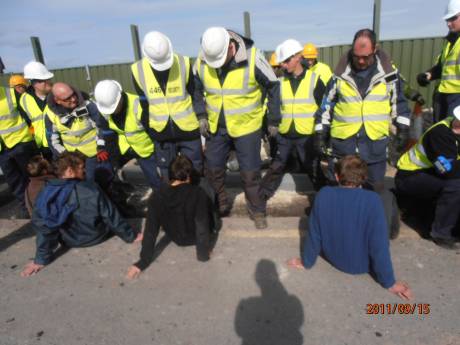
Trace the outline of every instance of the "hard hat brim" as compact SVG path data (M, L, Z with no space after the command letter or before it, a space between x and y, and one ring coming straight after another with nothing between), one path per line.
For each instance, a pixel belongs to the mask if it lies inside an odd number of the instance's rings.
M449 12L451 13L447 13L444 17L443 15L443 20L445 20L445 21L457 15L460 12L454 12L456 13Z
M458 107L454 108L453 113L454 117L458 120L460 120L460 106L456 106Z
M171 53L165 61L156 61L147 56L146 56L149 62L154 69L158 71L164 71L169 69L172 67L174 58L174 55Z
M53 78L54 76L55 75L51 72L48 72L44 74L44 75L39 78L35 76L28 75L24 75L24 78L30 80L48 80Z
M210 67L215 68L219 68L223 66L226 60L228 52L228 46L227 44L223 52L216 58L211 58L206 55L204 51L205 50L201 50L201 54L204 59L204 60Z

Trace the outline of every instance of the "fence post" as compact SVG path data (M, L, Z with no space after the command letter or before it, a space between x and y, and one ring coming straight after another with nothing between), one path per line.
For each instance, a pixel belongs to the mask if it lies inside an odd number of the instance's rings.
M139 34L137 25L130 25L132 41L134 53L135 61L136 61L141 59L141 52L140 45Z
M249 12L245 11L244 14L244 25L245 37L250 38L251 38L251 31L250 20L250 16Z
M37 37L31 36L33 37L30 37L32 45L33 51L36 61L40 62L44 64L45 64L42 50L39 38Z
M379 40L380 30L380 25L381 5L381 0L374 0L374 4L373 23L373 31L374 31L376 35L377 41Z

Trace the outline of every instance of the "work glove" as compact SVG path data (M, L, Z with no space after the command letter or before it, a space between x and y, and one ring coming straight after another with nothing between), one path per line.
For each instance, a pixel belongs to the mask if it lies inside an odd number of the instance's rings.
M409 142L410 138L410 127L408 126L399 126L398 129L396 137L396 147L397 151L402 153L406 148Z
M199 120L199 126L201 135L206 138L209 138L210 134L210 132L208 120L203 118Z
M98 150L96 157L98 162L104 162L108 160L109 158L109 153L105 150L100 150L99 152Z
M423 87L427 86L430 82L430 80L428 78L428 74L425 72L424 72L417 75L417 82L419 85L419 86Z
M316 154L320 157L318 158L323 159L327 158L327 145L325 137L325 134L322 132L316 132L314 135L314 140L313 144Z
M274 138L278 134L279 130L277 126L275 126L269 125L267 129L269 136L269 137Z
M408 98L412 101L417 103L422 106L425 104L425 101L423 97L419 92L415 90L411 90L410 95L409 93Z

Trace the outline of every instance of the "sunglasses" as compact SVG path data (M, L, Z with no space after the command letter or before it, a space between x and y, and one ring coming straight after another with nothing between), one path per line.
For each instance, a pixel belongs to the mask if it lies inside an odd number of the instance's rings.
M65 102L69 102L72 98L76 96L75 92L74 92L66 98L64 99L60 99L60 101Z
M361 59L366 60L364 61L369 61L370 59L374 57L374 55L376 54L372 53L368 55L357 56L359 55L352 54L352 58L357 61Z
M291 56L285 60L280 63L282 64L287 64L296 56L294 55Z
M458 15L456 15L447 19L445 20L448 22L452 22L458 19Z

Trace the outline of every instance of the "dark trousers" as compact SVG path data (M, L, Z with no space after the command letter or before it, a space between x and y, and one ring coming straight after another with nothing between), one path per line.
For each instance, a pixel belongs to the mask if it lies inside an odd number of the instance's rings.
M202 152L201 137L193 140L173 142L165 141L167 142L154 142L155 148L156 164L160 171L161 176L165 181L169 181L169 167L171 163L179 153L189 158L192 162L195 170L200 174L202 174L203 168L203 161Z
M435 238L452 239L452 232L458 222L460 213L460 179L443 179L437 176L433 173L422 171L411 174L401 174L399 171L396 175L395 182L397 193L414 198L423 199L429 202L435 200L435 208L434 221L431 227L430 235Z
M0 166L3 172L6 182L14 195L25 209L25 191L29 181L27 169L27 165L32 157L39 153L35 143L31 141L32 142L20 143L8 150L3 143L3 149L0 153Z
M449 116L453 116L453 111L456 107L460 105L460 94L454 93L456 94L451 94L443 93L436 91L433 95L433 124L438 122Z
M98 162L96 156L94 157L87 157L85 163L85 173L87 181L95 182L105 191L107 191L114 177L114 170L112 165L110 161Z
M260 193L267 199L272 197L281 183L286 164L292 151L296 151L302 165L306 170L313 183L317 182L314 172L315 168L314 161L315 158L313 146L313 135L304 136L299 138L289 138L279 134L276 137L276 145L277 149L274 157L268 170L262 179Z
M261 130L239 137L233 138L229 136L227 130L223 128L219 128L217 132L209 137L206 141L205 156L207 164L205 174L211 185L217 193L219 204L228 204L228 198L224 188L226 163L231 149L235 149L236 156L240 169L240 174L243 184L246 200L248 210L250 214L261 213L266 213L266 203L259 193L261 177L260 172L261 160L260 156L261 140Z

